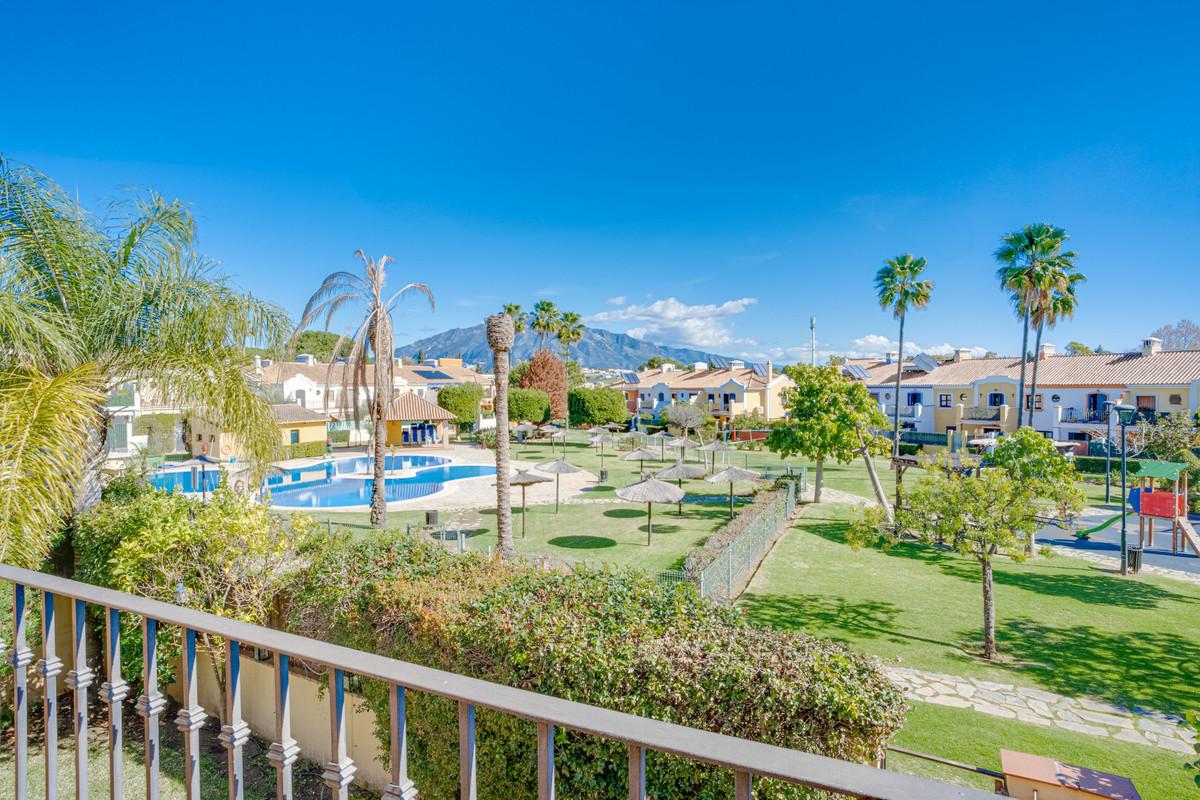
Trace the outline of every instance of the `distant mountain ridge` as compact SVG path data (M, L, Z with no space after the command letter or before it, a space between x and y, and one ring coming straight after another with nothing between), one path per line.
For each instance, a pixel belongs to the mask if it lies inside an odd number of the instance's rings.
M699 361L728 361L728 357L688 348L656 344L640 340L625 334L594 328L585 328L582 340L571 347L572 356L584 367L634 369L652 356L659 355L688 364ZM482 323L471 327L451 329L396 348L395 355L412 358L424 353L425 358L462 356L466 363L482 363L486 369L492 369L492 353L487 345L485 327ZM528 360L540 346L538 335L528 330L518 334L512 353L513 362ZM561 347L556 339L548 338L545 344L557 354Z

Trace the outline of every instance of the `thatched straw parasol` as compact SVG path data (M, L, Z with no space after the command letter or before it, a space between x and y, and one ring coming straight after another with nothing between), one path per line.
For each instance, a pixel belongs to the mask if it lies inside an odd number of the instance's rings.
M628 502L641 503L647 503L647 546L651 545L652 523L652 503L671 503L681 501L684 493L682 489L651 477L645 477L640 481L617 489L616 494L619 498Z
M706 471L701 465L687 464L680 460L673 466L656 473L654 477L666 480L671 479L677 480L678 487L682 490L682 481L686 479L690 480L702 477ZM678 502L678 514L682 515L682 497Z
M653 434L650 434L649 438L654 439L658 439L660 443L660 460L665 460L665 449L666 441L672 437L666 431L659 431Z
M729 511L730 519L734 517L733 496L733 486L736 481L753 480L761 477L759 473L729 465L723 470L708 477L704 480L714 483L729 483Z
M599 446L600 469L604 471L604 460L606 456L604 448L605 444L615 444L617 440L611 435L602 433L593 435L589 439L589 443L595 445Z
M715 470L716 452L726 452L732 450L729 446L718 440L714 440L708 444L696 448L697 452L713 453L712 469Z
M623 461L640 461L639 471L644 471L644 464L645 460L653 460L658 458L658 455L651 450L644 448L638 448L621 457Z
M539 464L535 467L542 472L555 475L556 491L556 497L555 512L558 513L559 509L559 498L560 476L564 474L580 473L581 468L566 462L564 458L560 458Z
M526 532L526 491L528 486L545 482L550 482L550 478L532 473L526 470L519 470L510 478L510 485L521 487L522 498L522 502L521 506L522 510L522 523L521 530L522 538L525 538Z

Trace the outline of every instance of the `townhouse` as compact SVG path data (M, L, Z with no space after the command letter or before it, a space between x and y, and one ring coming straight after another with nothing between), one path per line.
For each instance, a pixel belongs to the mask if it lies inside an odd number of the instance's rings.
M1151 418L1162 413L1196 412L1200 407L1200 351L1163 351L1159 338L1144 339L1140 350L1128 353L1071 356L1055 354L1054 345L1044 344L1037 355L1038 389L1031 396L1028 389L1034 365L1033 359L1026 363L1025 409L1033 407L1033 428L1058 441L1085 441L1105 435L1107 420L1104 413L1106 402L1132 404ZM940 362L922 353L903 363L900 390L896 397L896 354L890 353L882 359L851 359L843 364L843 373L865 384L888 419L899 402L901 428L926 433L960 432L970 436L1012 431L1017 427L1021 360L1016 358L972 358L969 350L957 350L951 360Z
M621 380L611 386L624 392L630 412L636 415L656 414L663 408L673 403L703 404L721 422L727 422L739 414L757 414L767 419L777 419L786 415L781 396L784 389L793 385L792 381L769 362L765 365L747 365L744 361L732 360L726 367L712 368L705 362L697 362L689 369L681 369L666 363L659 369L624 373Z

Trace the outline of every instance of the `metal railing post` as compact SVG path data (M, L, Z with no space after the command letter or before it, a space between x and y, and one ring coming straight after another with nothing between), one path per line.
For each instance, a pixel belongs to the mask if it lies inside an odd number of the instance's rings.
M138 698L136 707L137 711L144 721L144 759L146 794L147 800L157 800L160 792L160 731L159 716L167 705L166 697L158 690L157 643L158 622L152 618L142 617L143 655L143 692Z
M73 638L72 645L73 669L69 671L65 682L67 687L73 691L73 729L75 741L75 792L76 800L88 800L88 705L87 690L93 680L93 672L87 665L86 642L86 601L75 599L72 605Z
M356 767L348 755L347 728L347 701L345 691L345 675L344 670L336 668L330 671L328 692L330 704L330 739L331 760L327 763L322 776L333 796L339 800L348 800L350 784L356 771Z
M109 755L109 795L112 800L122 800L124 795L123 776L123 702L129 692L128 684L121 676L120 613L116 608L105 608L105 665L108 679L101 685L100 696L109 709L108 741Z
M407 723L407 694L404 685L391 684L389 699L391 728L390 735L390 759L391 781L383 795L390 800L414 800L418 794L415 784L408 776Z
M646 800L646 756L645 749L641 746L630 744L628 748L628 794L629 800Z
M752 775L746 771L735 771L735 800L752 800L753 793L752 786Z
M244 746L250 737L250 728L242 717L242 693L240 643L234 640L226 640L225 652L226 662L225 723L222 727L218 739L227 751L228 800L242 800L244 793Z
M477 800L477 776L475 722L475 705L460 701L458 705L460 777L459 795L461 800Z
M199 732L206 718L206 714L198 702L198 692L199 676L197 672L197 630L190 628L183 628L183 667L181 675L181 683L183 703L176 717L176 727L183 734L184 750L184 781L187 800L201 800L200 791L200 771L199 767L200 751Z
M538 741L537 759L538 763L538 800L555 800L554 741L555 730L554 726L544 723L538 723L537 729Z
M17 800L26 800L28 785L28 717L27 668L33 661L33 652L27 645L26 629L28 618L26 587L22 584L14 584L14 631L10 664L13 668L14 736L14 787Z
M289 656L276 652L273 659L274 666L275 720L275 738L270 746L268 758L276 771L277 800L292 800L293 794L292 767L300 753L299 744L291 737L291 705Z
M63 662L56 655L55 626L55 595L50 592L42 591L43 617L43 657L38 663L36 668L43 678L43 684L45 779L45 795L48 800L58 800L58 776L57 763L58 741L57 723L58 701L57 676L62 672Z

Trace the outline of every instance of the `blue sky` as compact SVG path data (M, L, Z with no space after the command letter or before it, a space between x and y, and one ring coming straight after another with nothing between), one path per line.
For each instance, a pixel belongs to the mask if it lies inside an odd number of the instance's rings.
M1001 233L1042 219L1067 227L1088 280L1076 319L1049 334L1049 340L1126 347L1160 324L1194 316L1200 249L1199 5L1192 3L721 4L689 3L407 4L118 4L20 4L6 12L6 59L15 73L0 107L0 152L43 170L92 205L121 196L127 187L152 188L190 203L199 221L203 248L240 285L298 312L324 273L352 266L355 248L398 258L394 280L426 280L438 298L436 313L412 301L396 318L402 340L477 322L504 303L548 298L611 329L725 353L790 360L807 353L809 314L817 315L821 350L876 352L896 325L873 301L872 276L884 258L907 251L926 256L936 288L930 310L909 318L909 338L925 349L947 344L1016 353L1020 332L994 282L991 254Z

